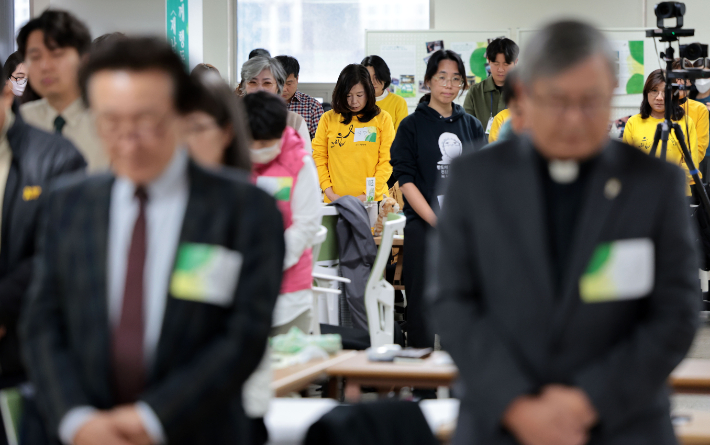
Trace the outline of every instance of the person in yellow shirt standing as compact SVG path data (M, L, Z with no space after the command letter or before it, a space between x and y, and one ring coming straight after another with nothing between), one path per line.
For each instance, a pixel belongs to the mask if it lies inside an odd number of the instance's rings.
M392 119L395 131L397 131L402 120L408 116L408 106L405 99L395 94L389 93L388 88L391 83L391 76L390 71L385 61L377 55L365 57L361 63L368 70L375 92L377 104L381 109L389 113Z
M640 109L640 113L629 118L623 134L623 141L644 151L650 153L658 123L663 122L665 114L665 77L661 69L652 72L648 77L644 86L642 103ZM672 122L679 122L685 133L687 128L686 141L690 142L688 146L693 162L697 166L701 159L698 150L698 139L695 122L685 112L675 99L670 105ZM692 184L692 178L689 173L688 167L675 134L671 132L667 147L666 160L683 168L686 172L688 184ZM661 156L661 144L659 143L656 153L657 158ZM686 192L690 196L690 186Z
M365 202L367 197L367 183L369 178L374 178L374 201L381 201L387 192L387 182L392 172L390 161L390 148L394 139L395 131L390 114L381 110L376 103L374 88L366 68L358 64L352 64L345 67L339 76L333 93L332 102L333 109L323 114L320 120L313 143L313 156L318 172L321 188L324 192L326 202L332 202L344 195L354 196Z
M705 104L689 98L688 94L691 84L691 80L686 80L686 88L679 90L679 104L684 110L686 115L690 117L695 122L698 141L698 152L700 162L704 159L710 140L710 121L708 108ZM682 69L680 59L676 59L673 63L673 70Z

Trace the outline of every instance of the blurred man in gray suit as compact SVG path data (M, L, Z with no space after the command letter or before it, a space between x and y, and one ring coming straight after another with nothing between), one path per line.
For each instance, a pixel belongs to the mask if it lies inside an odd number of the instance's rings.
M607 133L617 62L603 34L587 24L569 21L552 24L540 31L526 47L519 88L528 130L527 137L459 158L453 166L442 213L434 239L431 266L435 271L429 294L442 346L449 350L460 370L464 387L455 444L581 445L586 444L675 444L665 381L692 344L699 309L698 268L685 195L685 176L678 167L648 156L636 149L608 139Z
M210 444L247 443L241 402L241 386L260 361L271 324L271 316L280 285L284 252L282 219L273 199L248 182L205 170L190 160L185 150L179 147L180 114L188 111L195 90L181 62L167 42L148 38L119 40L91 54L81 74L83 94L96 116L98 132L111 161L111 173L68 182L52 192L44 211L34 275L22 324L25 357L39 406L51 435L67 444L86 445Z

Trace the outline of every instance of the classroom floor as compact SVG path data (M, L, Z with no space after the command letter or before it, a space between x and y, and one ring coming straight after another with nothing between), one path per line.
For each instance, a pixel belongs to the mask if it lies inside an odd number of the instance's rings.
M701 326L697 333L692 347L687 357L694 358L710 359L710 313L704 312L701 316ZM690 409L710 412L710 396L706 395L673 395L672 400L674 409Z

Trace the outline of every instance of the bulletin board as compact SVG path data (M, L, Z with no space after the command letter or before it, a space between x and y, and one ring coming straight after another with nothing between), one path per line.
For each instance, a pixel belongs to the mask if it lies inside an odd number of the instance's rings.
M486 47L488 40L500 37L510 37L510 29L494 31L438 31L434 30L418 31L366 31L365 51L367 55L378 55L384 59L391 71L392 78L396 80L390 88L394 93L404 97L411 112L417 105L420 99L427 91L423 88L423 81L426 69L426 61L430 53L439 48L439 42L443 42L443 48L453 50L461 54L469 77L476 76L481 80L481 75L485 76L485 69L480 58ZM455 101L462 105L465 98L465 92Z
M656 41L655 49L653 39L646 38L646 28L602 28L601 31L607 36L615 50L620 54L620 83L613 100L613 118L637 114L642 100L641 90L647 76L653 71L662 66L665 70L665 62L659 62L658 52L665 51L667 44ZM537 30L531 29L518 29L518 36L521 53L520 62L524 64L525 52L525 45ZM624 42L631 42L632 50L635 46L635 54L631 58L629 53L625 53ZM643 42L643 52L639 51L639 42ZM632 81L628 76L638 74ZM684 43L689 43L694 40L688 39ZM639 66L639 59L641 59L641 66Z

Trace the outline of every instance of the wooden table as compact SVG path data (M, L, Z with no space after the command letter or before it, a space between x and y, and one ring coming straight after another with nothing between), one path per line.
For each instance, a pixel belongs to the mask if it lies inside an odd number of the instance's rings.
M678 416L687 417L687 422L676 422L675 431L677 437L682 445L710 445L710 412L706 412L690 410L679 410L674 413L674 417Z
M681 363L671 374L669 381L675 392L681 393L710 394L710 359L684 359Z
M403 259L404 243L404 238L396 236L393 240L392 248L392 252L394 256L394 263L396 264L394 278L392 283L395 290L405 290L404 285L402 281ZM380 236L374 238L376 245L380 246L382 237Z
M435 389L442 386L451 386L458 376L458 369L454 364L442 365L434 362L441 352L436 351L428 358L419 363L373 362L368 361L365 351L359 351L357 354L335 365L328 367L327 374L330 378L330 394L337 394L338 381L344 378L346 382L344 390L345 400L355 402L359 400L361 386L374 387L381 393L386 393L394 389L405 387L412 387L428 389Z
M325 370L329 367L335 365L356 355L358 351L341 351L327 360L317 360L304 364L293 365L285 368L277 369L273 370L273 379L271 385L276 397L283 397L291 393L301 391L314 381L321 377L326 375Z

